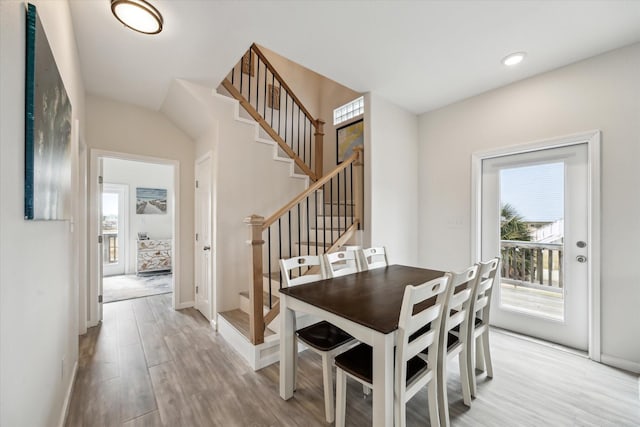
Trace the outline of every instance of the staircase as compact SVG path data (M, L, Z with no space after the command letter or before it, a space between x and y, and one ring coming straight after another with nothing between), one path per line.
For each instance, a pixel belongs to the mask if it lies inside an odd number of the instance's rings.
M247 284L248 290L239 293L239 309L219 313L219 330L256 369L277 361L279 299L278 292L282 285L279 269L279 259L300 255L319 255L336 250L345 244L352 243L362 222L362 147L357 147L351 156L329 173L323 174L323 120L313 118L258 47L254 44L230 72L217 91L236 99L247 115L259 125L261 136L277 144L279 154L293 161L296 173L307 175L312 183L289 202L268 217L254 214L243 220L249 226L249 239L253 271L252 283ZM312 319L298 318L298 326L303 326ZM300 276L307 271L299 271Z

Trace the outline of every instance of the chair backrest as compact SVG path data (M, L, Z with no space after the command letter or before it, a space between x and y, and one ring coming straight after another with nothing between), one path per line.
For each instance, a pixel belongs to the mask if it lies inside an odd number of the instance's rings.
M446 305L445 313L443 317L443 324L440 344L445 346L440 350L446 353L446 349L448 334L452 329L459 325L460 331L459 335L461 340L466 339L468 327L468 322L473 289L476 284L476 279L478 271L478 265L474 265L461 272L452 273Z
M293 286L325 279L326 275L324 268L322 256L299 256L280 260L281 273L283 278L283 287ZM306 274L308 270L313 267L318 267L319 273L313 274Z
M356 251L348 250L344 251L323 254L327 278L338 277L358 272L359 271Z
M386 267L388 264L388 259L387 252L385 247L371 247L360 251L361 270L370 270L378 268Z
M396 349L395 380L396 395L405 403L424 384L420 384L420 378L413 381L407 397L406 383L407 371L407 362L419 353L428 350L429 370L435 372L439 345L439 334L452 274L448 273L442 277L416 286L406 286L399 318ZM415 306L435 297L435 303L422 311L414 313Z
M496 257L486 262L480 262L477 264L478 268L477 280L472 297L471 313L470 320L470 325L474 325L474 317L480 317L484 324L488 324L489 320L491 299L493 287L500 262L500 258Z

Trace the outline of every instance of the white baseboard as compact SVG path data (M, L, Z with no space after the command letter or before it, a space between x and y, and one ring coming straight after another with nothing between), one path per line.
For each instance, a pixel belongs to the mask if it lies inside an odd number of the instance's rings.
M601 363L608 365L628 371L633 373L640 374L640 363L631 361L608 355L602 353L601 358Z
M78 367L78 361L75 361L70 381L63 404L63 405L58 425L59 427L63 427L65 424L69 408L71 396L73 391L74 386Z
M213 330L217 332L218 330L218 322L214 319L213 318L210 322L211 326L212 326Z
M179 303L176 305L176 309L178 309L178 310L187 308L194 307L195 303L195 301L186 301L188 302Z

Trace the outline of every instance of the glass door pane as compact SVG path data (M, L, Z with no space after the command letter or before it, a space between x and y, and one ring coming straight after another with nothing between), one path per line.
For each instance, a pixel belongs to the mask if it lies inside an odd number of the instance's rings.
M501 308L515 310L532 315L563 321L565 313L562 260L564 249L564 210L565 166L564 161L501 169L499 175L500 207L500 249L502 260L500 295Z
M102 195L102 219L103 241L103 260L104 264L117 264L119 259L118 233L119 227L119 193L110 193L104 192Z

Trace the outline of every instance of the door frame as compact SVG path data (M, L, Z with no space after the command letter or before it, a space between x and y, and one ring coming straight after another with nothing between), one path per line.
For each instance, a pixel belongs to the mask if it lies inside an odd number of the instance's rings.
M173 166L173 176L174 192L173 196L174 206L172 230L173 245L172 250L172 307L176 310L184 307L180 303L180 287L176 286L177 278L181 277L180 250L180 162L176 160L90 148L90 156L89 187L88 202L89 206L88 213L89 233L87 238L89 255L89 279L87 286L88 327L97 326L101 320L102 314L98 300L101 278L98 264L99 260L98 256L102 255L98 247L97 238L99 230L100 213L98 209L102 195L99 190L98 177L98 169L99 160L103 158L109 158L167 165Z
M123 209L125 213L124 217L122 218L123 228L123 238L119 244L119 256L122 256L124 275L128 271L130 266L129 257L129 219L129 186L126 184L103 182L102 194L109 188L111 193L116 192L121 192L118 190L122 190L123 198ZM103 278L104 276L104 266L103 264Z
M480 261L481 254L482 206L481 194L482 186L482 161L491 158L580 144L587 144L588 165L588 208L589 212L588 227L588 240L587 255L589 260L588 283L588 316L589 320L588 331L588 355L590 359L600 362L601 356L601 316L600 251L601 239L600 235L601 149L600 130L593 130L570 135L472 153L471 160L472 180L471 199L471 259L475 262Z
M210 254L211 282L209 292L210 305L209 320L215 330L217 330L217 318L216 271L216 264L217 254L216 247L215 208L214 175L214 158L213 153L211 150L196 158L194 165L194 174L197 180L199 165L206 160L210 160L210 168L209 172L211 205L210 214L211 249ZM194 240L194 268L198 254L198 241ZM194 209L194 228L197 227L197 222L198 214L197 209ZM194 308L197 304L197 295L195 291L196 280L194 280ZM197 201L195 199L198 195L194 195L194 204L197 205ZM199 273L194 269L194 277Z

